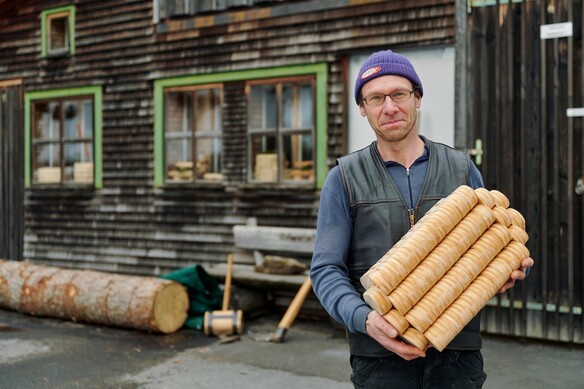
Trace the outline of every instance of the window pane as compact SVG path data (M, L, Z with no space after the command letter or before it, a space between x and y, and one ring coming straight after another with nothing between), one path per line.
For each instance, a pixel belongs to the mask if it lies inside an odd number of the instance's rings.
M214 127L211 129L217 132L222 132L223 129L222 120L221 90L219 89L214 89L213 98L212 97L213 104L214 110L213 108L214 118Z
M222 145L221 138L222 127L221 122L221 97L219 88L196 90L196 128L195 132L196 142L196 178L207 180L222 180L221 157L221 149ZM219 134L214 137L213 134Z
M215 5L216 1L210 0L199 0L198 3L197 11L199 12L203 12L212 11L216 9Z
M250 96L248 118L248 125L250 129L272 129L276 128L277 109L276 98L276 89L274 85L255 85L251 87Z
M59 51L68 49L68 39L69 41L68 33L68 16L61 17L49 18L49 51Z
M93 105L91 100L78 100L76 101L66 101L63 103L64 117L64 139L93 139Z
M166 169L168 178L173 181L192 181L193 177L193 170L192 153L191 140L187 138L188 139L175 139L166 141Z
M165 110L164 114L165 120L165 132L184 132L191 133L192 113L192 92L171 92L166 94L165 99Z
M59 144L60 136L60 127L61 107L59 102L35 102L33 105L33 118L32 139L33 143L32 154L32 160L33 182L44 183L58 183L61 181L60 158L60 148Z
M265 182L278 182L278 157L276 153L276 137L271 135L252 136L252 158L253 164L252 171L254 180Z
M192 91L182 91L180 92L170 92L165 95L165 153L167 177L173 181L192 181L193 177L192 146Z
M66 143L64 147L64 157L66 162L76 162L74 161L82 162L93 162L93 142L76 142L72 143Z
M61 181L60 160L60 148L58 144L43 144L45 145L34 146L32 149L32 160L33 182L40 183L58 183Z
M93 181L93 163L91 150L92 146L91 142L76 142L64 144L64 157L65 161L63 181L73 181L76 183L89 183Z
M196 132L209 131L213 131L214 129L213 122L215 118L213 106L214 106L214 102L211 99L211 91L207 89L203 90L196 91L196 96L195 109L197 120Z
M35 146L33 149L33 157L36 163L36 167L40 167L49 166L49 167L56 166L60 166L60 148L58 144L44 144L46 145Z
M196 170L198 179L213 180L223 180L221 165L222 164L221 157L221 138L199 138L197 141L197 161Z
M305 128L312 128L314 124L313 113L313 104L312 85L309 83L295 84L284 84L282 90L282 124L283 128Z
M94 137L94 120L93 115L94 111L93 106L93 100L84 100L82 103L82 110L83 114L82 123L82 130L81 132L83 137L93 139Z
M293 87L291 84L284 84L282 90L282 127L287 128L297 127L293 121L294 117L294 110Z
M314 128L314 118L313 89L311 84L301 84L300 87L300 94L299 103L300 111L299 115L300 119L300 128Z
M302 134L294 134L283 136L284 162L283 179L304 180L314 180L313 151L313 146L312 135L306 133Z
M61 111L59 102L35 102L33 105L33 123L32 134L33 140L45 140L43 141L59 140L60 136L60 121Z

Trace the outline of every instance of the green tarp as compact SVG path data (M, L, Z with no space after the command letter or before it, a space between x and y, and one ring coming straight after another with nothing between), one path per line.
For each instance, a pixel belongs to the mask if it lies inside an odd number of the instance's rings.
M189 307L188 316L184 326L188 328L199 330L203 330L204 313L207 311L220 310L221 308L223 294L216 279L211 276L199 265L195 265L190 267L177 270L168 274L161 276L161 278L172 280L177 282L186 287L189 298Z

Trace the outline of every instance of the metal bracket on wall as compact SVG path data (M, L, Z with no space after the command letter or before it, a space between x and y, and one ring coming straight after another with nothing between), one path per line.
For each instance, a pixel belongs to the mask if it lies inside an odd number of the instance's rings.
M584 194L584 177L581 177L577 180L575 188L575 192L577 195L581 195Z
M474 161L478 168L482 163L483 150L482 147L482 140L480 139L476 139L475 142L475 147L471 149L467 150L469 155L474 157Z

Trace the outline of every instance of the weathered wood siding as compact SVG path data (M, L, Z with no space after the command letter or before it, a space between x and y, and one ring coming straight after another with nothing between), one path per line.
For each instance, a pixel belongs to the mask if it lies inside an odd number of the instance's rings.
M481 168L487 187L499 189L510 197L511 204L525 215L530 239L527 244L536 263L528 281L522 283L511 292L497 298L496 304L485 310L483 329L496 333L584 343L584 317L582 311L584 300L584 197L576 193L577 179L584 177L584 158L583 117L567 117L567 108L584 107L583 25L584 13L582 0L562 0L553 2L528 1L474 8L468 15L467 65L468 147L474 147L474 139L482 139L484 152ZM573 21L573 37L540 40L540 25Z
M41 59L41 32L39 15L42 10L71 3L67 1L19 0L16 7L11 1L0 3L0 79L23 78L23 92L99 84L103 87L103 190L83 190L30 188L26 191L25 210L24 259L63 267L86 268L136 274L158 274L193 263L224 262L233 245L232 225L245 223L247 217L256 217L260 225L315 227L319 193L317 189L303 190L252 187L246 184L246 105L243 82L225 84L224 123L225 130L224 149L227 180L224 186L198 186L153 188L153 81L159 78L275 66L324 62L328 64L328 155L330 164L346 151L346 96L352 88L346 85L346 55L355 50L373 51L381 48L453 43L454 3L446 0L341 2L318 11L304 12L302 0L285 2L294 12L245 20L209 23L209 19L194 16L156 25L152 21L152 0L80 0L73 2L76 8L76 53L71 57Z

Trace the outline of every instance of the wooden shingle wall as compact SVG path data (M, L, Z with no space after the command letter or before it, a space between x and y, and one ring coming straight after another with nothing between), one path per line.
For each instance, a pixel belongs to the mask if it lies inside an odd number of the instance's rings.
M441 0L405 1L341 1L325 8L316 1L287 1L265 6L261 12L256 8L229 13L187 17L153 24L152 0L121 0L34 1L0 2L0 79L22 78L23 93L77 86L101 85L103 94L103 188L99 190L31 187L25 191L24 259L63 267L86 268L133 274L159 274L194 263L207 264L224 261L233 247L232 225L245 223L248 217L256 217L259 225L315 227L319 194L318 188L301 189L247 185L246 117L247 109L243 82L225 83L223 108L225 183L220 185L193 185L156 188L153 183L153 82L161 78L290 65L324 63L328 64L328 166L346 151L347 119L347 98L352 92L352 86L346 85L347 59L352 52L365 52L394 47L453 43L454 25L454 1ZM69 57L41 58L40 13L46 8L75 5L75 54ZM319 4L322 9L304 12Z

